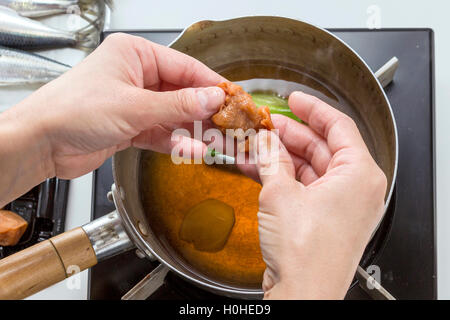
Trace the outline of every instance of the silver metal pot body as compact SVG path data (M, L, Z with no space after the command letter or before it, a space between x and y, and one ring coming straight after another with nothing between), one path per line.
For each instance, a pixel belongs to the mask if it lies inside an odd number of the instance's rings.
M389 102L380 84L365 62L346 44L327 31L303 22L279 17L246 17L225 21L201 21L190 26L172 43L171 47L194 57L219 72L226 66L253 60L269 61L274 64L281 63L299 69L324 81L344 95L355 106L353 111L358 117L356 121L370 147L373 156L388 178L388 189L386 195L386 208L392 195L397 169L398 143L395 121ZM152 231L141 203L139 186L141 165L141 150L130 148L116 154L113 158L113 172L115 184L113 191L114 201L126 232L134 244L149 257L155 258L179 275L214 293L239 298L260 298L263 294L262 290L229 285L215 281L199 273L176 256L175 252L162 244ZM122 249L128 247L122 243Z

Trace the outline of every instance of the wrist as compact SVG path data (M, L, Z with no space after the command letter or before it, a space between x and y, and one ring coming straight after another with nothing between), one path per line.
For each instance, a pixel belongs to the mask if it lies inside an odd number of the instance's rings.
M350 285L356 270L349 270L343 274L341 273L336 274L325 269L319 267L314 274L302 274L301 271L294 274L288 277L284 277L269 290L265 292L264 299L271 300L340 300L344 298Z
M24 103L22 103L0 114L0 166L2 169L2 181L6 182L0 186L0 206L16 198L24 193L47 178L54 176L54 171L52 161L50 144L45 132L39 122L39 115L37 115Z
M34 162L38 175L44 180L55 176L55 172L52 153L53 149L50 137L52 130L50 125L49 112L44 112L49 109L46 96L40 93L44 90L39 90L10 110L15 114L15 122L19 129L24 142L28 147L26 154L34 158Z
M304 234L305 238L309 238L309 240L303 239L300 246L296 246L290 245L288 250L280 255L278 275L278 282L269 290L265 294L264 299L298 299L302 300L317 299L343 299L345 296L353 278L365 247L348 243L339 238L332 237L330 238L318 237L318 233L314 233L309 236Z
M349 287L353 276L350 276L348 281L332 274L327 276L326 280L322 275L318 275L318 278L307 279L301 275L297 275L296 279L283 280L274 285L271 289L265 292L264 297L265 300L340 300L344 298Z

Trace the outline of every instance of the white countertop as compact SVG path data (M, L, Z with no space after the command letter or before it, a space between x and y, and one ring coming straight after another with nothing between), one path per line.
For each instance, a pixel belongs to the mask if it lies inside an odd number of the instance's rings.
M244 1L230 0L226 6L220 6L214 1L201 0L193 1L163 1L157 2L145 0L124 1L116 0L110 23L111 29L165 29L182 28L196 21L208 19L220 20L249 15L278 15L306 21L322 27L336 28L367 27L369 15L368 8L375 3L371 0L356 0L336 1L332 0L310 1L279 1L251 0ZM376 1L380 14L381 27L429 27L435 30L436 78L436 148L437 207L438 286L438 298L443 299L450 299L450 273L445 271L450 270L450 215L446 214L450 211L450 178L450 140L446 137L450 134L450 108L446 107L450 99L450 89L448 72L450 71L450 42L448 41L450 29L450 2L442 0L431 1L405 0L390 1L386 0ZM68 209L67 230L89 221L91 192L91 174L72 181L70 188ZM87 295L87 272L82 272L78 287L77 280L64 281L30 298L69 299L85 299ZM2 103L0 98L0 109ZM4 92L0 92L1 97Z

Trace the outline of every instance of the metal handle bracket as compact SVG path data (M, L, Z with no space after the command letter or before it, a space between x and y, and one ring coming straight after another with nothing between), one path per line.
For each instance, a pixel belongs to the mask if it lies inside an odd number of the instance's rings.
M97 258L99 262L108 258L132 249L134 245L126 233L122 225L121 219L117 211L114 211L89 223L83 226L82 227L88 236Z

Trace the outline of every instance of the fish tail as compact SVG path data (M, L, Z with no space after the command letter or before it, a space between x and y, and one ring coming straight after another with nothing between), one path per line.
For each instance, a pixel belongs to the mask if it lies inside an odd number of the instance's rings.
M88 24L84 27L76 31L77 39L77 47L88 51L92 50L97 47L100 41L100 35L104 27L106 10L105 9L105 4L112 9L113 4L113 0L80 0L81 18L83 18Z
M78 2L81 7L87 7L92 6L92 5L97 3L101 5L104 4L110 8L112 10L114 7L114 0L79 0Z
M102 0L100 1L104 1L104 2L106 5L107 6L112 10L114 9L114 0Z
M101 31L103 29L99 29L98 26L93 23L94 24L89 24L88 26L84 27L76 32L77 39L77 43L76 47L80 49L84 49L85 50L90 51L96 48L98 45L100 41L100 37Z

